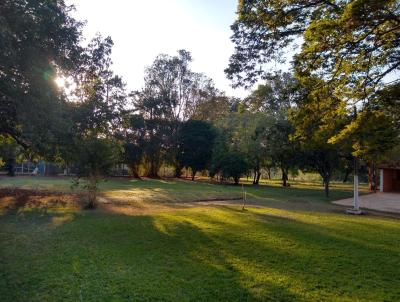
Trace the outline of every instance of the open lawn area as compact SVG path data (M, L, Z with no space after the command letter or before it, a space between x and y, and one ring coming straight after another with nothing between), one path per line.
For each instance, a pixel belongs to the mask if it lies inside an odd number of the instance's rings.
M215 182L211 183L204 181L193 182L188 180L163 180L147 179L143 181L134 179L112 178L100 184L100 191L101 196L110 200L115 203L131 204L136 205L142 203L178 203L196 201L227 199L235 199L242 198L242 186L226 185ZM332 189L330 199L325 198L321 183L290 182L291 186L287 188L282 188L280 180L264 180L260 186L253 186L247 183L243 180L247 194L250 203L255 203L260 204L278 202L326 202L332 200L347 198L352 196L352 184L332 183ZM37 191L42 190L62 192L81 192L82 188L71 189L72 179L65 177L2 177L0 180L0 188L15 188L33 190ZM366 192L366 184L361 187L362 192Z
M240 205L195 205L198 200L241 197L241 188L230 186L176 180L172 181L154 180L137 181L112 179L102 185L102 198L114 207L101 206L95 210L83 210L69 205L67 195L53 195L63 201L43 205L49 197L39 192L44 189L69 192L69 179L62 179L16 177L0 179L1 187L24 188L37 195L36 203L24 198L3 195L0 199L0 301L399 301L400 259L400 220L369 215L356 217L343 214L343 209L330 204L325 198L321 186L298 183L284 189L272 182L259 187L246 187L250 202L264 207L248 207L243 212ZM333 189L331 199L351 196L350 186L337 184ZM137 212L126 209L145 206L160 210Z

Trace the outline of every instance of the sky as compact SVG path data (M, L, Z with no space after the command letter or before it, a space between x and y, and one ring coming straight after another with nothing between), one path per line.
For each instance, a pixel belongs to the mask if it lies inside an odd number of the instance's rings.
M83 32L86 39L90 39L98 32L105 36L111 36L114 42L112 57L114 73L122 76L129 90L137 90L142 88L144 84L143 78L145 67L151 65L157 55L163 53L171 55L175 55L179 49L185 49L191 52L193 59L191 66L193 71L202 72L213 79L218 89L225 91L227 95L239 97L243 97L249 93L243 89L233 89L229 80L225 78L224 70L228 65L229 58L235 48L230 40L232 33L230 27L236 17L237 0L95 0L70 0L66 3L75 5L76 9L73 15L79 20L86 20L87 22Z

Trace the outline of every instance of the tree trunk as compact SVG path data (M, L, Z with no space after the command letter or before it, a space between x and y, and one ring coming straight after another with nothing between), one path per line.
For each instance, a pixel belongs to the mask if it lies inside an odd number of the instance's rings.
M182 167L179 165L178 164L175 168L174 175L176 178L180 178L182 175Z
M266 168L267 176L268 180L271 180L271 168Z
M376 173L375 163L373 162L368 164L368 175L369 187L370 191L374 191L376 193L377 184Z
M324 179L324 185L325 195L328 199L329 197L330 190L329 189L330 179L331 178L327 177L325 178Z
M261 176L261 171L260 173L259 169L255 169L254 172L253 186L254 185L259 185L259 181Z
M288 178L287 171L283 168L281 168L282 174L282 178L283 184L281 184L285 187L287 186L287 182Z
M192 175L191 180L194 181L195 179L196 171L192 169Z
M237 185L239 184L240 177L236 176L234 178L234 184Z
M7 159L6 163L7 175L12 177L15 176L15 168L16 162L15 158L9 158L11 159Z
M96 207L97 193L97 177L93 175L88 177L88 187L87 185L88 193L88 203L86 206L87 209L93 209Z
M345 175L343 181L343 183L346 183L348 180L348 178L351 172L351 170L347 169L346 168Z
M158 173L159 167L157 163L153 160L151 160L150 163L150 170L148 176L148 177L153 178L159 178Z
M131 172L133 177L138 179L141 180L142 180L138 172L138 170L136 166L137 165L130 165Z
M258 185L261 177L261 173L259 170L257 174L256 185Z

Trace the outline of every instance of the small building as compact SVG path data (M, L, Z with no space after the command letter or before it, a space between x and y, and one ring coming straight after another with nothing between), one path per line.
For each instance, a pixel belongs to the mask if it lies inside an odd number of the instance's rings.
M380 171L380 191L383 192L400 192L400 165L382 165L379 167Z

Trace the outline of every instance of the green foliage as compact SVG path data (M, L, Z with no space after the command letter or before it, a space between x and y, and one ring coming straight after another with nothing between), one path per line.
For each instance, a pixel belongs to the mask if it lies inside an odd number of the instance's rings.
M249 167L248 163L246 161L246 155L238 151L230 150L224 154L220 159L219 163L223 178L227 178L232 177L235 185L238 185L241 176L248 171Z
M118 149L114 142L108 139L105 139L93 137L89 137L85 138L80 138L75 141L76 153L74 163L78 171L78 176L85 177L97 176L102 177L106 176L109 172L111 167L115 163L118 158Z
M374 106L378 110L382 110L390 117L391 117L394 122L395 128L400 132L400 83L393 83L395 84L388 85L378 93Z
M71 98L80 101L74 108L74 130L79 133L93 135L101 134L106 135L113 135L116 131L120 129L125 110L126 100L125 85L120 77L114 74L111 69L111 54L113 42L110 37L103 38L98 34L89 44L82 56L82 61L77 79L77 86Z
M16 143L14 139L9 136L6 136L0 135L0 166L4 165L7 171L7 175L10 176L15 176L15 170L16 160L20 152L21 147Z
M302 0L284 1L280 0L262 1L245 1L239 1L238 10L238 18L232 26L233 33L232 40L235 44L235 52L231 57L229 66L226 71L228 76L233 79L235 85L254 84L259 77L264 77L268 72L264 67L266 63L274 60L281 61L286 51L302 40L302 47L300 52L296 57L295 66L298 74L302 76L316 76L334 82L337 93L347 95L352 99L364 99L370 96L376 86L382 83L385 76L399 69L399 9L397 1L393 0L372 1L368 0L344 1L316 1L306 2Z
M140 179L140 177L138 173L139 166L142 161L144 152L140 145L130 142L128 142L123 145L124 151L124 159L125 163L127 163L131 170L132 175L135 177Z
M152 64L145 70L145 87L143 93L147 99L159 100L156 114L163 115L165 119L173 121L186 120L190 118L198 105L204 101L214 97L217 93L212 80L201 74L191 71L189 64L193 61L190 52L183 50L179 50L177 56L171 56L163 54L158 55Z
M146 98L140 98L137 103L137 109L139 113L135 114L130 114L128 117L129 122L126 126L125 124L126 134L124 139L126 144L131 144L134 146L136 155L134 154L128 155L135 157L134 161L126 157L126 163L136 165L143 161L148 165L146 173L146 176L158 178L158 171L165 157L166 151L170 143L171 133L171 122L162 118L163 115L157 110L160 103L160 99Z
M133 93L134 103L133 115L141 115L143 120L141 124L133 125L131 140L139 141L144 151L144 161L147 166L147 177L158 177L158 170L163 163L174 166L176 178L180 176L182 165L179 152L179 137L182 123L196 115L200 116L208 105L201 106L217 99L219 92L214 86L213 81L202 74L191 71L190 66L192 60L190 52L180 49L177 56L171 56L163 54L156 57L154 61L145 71L145 86L143 90Z
M253 148L253 158L255 158L254 170L255 174L260 174L259 170L263 166L267 168L275 167L281 170L282 174L283 186L287 185L289 169L297 168L300 149L297 142L289 140L294 131L293 127L288 120L288 112L299 100L303 91L298 82L291 73L284 73L278 72L269 76L265 84L261 85L255 90L244 101L251 111L256 113L251 115L250 119L258 122L253 134L250 135ZM258 180L253 182L257 184Z
M395 129L392 119L383 112L374 110L364 110L358 114L356 118L349 124L336 136L330 139L330 143L343 143L343 140L350 140L352 144L353 155L369 162L377 162L384 156L386 152L396 146L399 138L398 133Z
M218 173L221 173L222 178L232 178L234 181L234 185L239 185L240 177L244 174L249 170L249 165L246 159L246 154L233 148L225 143L226 144L219 142L214 149L211 169L210 170L210 176L213 177Z
M0 2L0 43L1 47L0 58L0 134L12 136L18 143L26 148L30 147L42 150L45 144L54 145L54 138L58 133L61 125L57 122L62 116L64 101L63 94L57 88L54 81L58 70L73 71L78 67L81 50L79 45L81 34L81 24L71 17L72 7L67 6L63 0L51 1L43 1L5 0Z
M275 115L285 115L290 108L294 106L302 94L303 89L292 73L286 72L277 72L273 74L269 74L264 84L259 85L244 101L244 102L252 112L264 112Z
M216 96L202 102L197 105L194 111L192 118L195 119L211 122L215 124L222 119L226 118L232 111L234 104L238 101L222 95L220 96Z
M338 167L340 155L347 157L350 153L348 145L342 145L340 149L336 146L330 143L329 140L336 135L347 124L349 117L345 102L339 100L330 94L329 87L325 86L319 90L308 91L308 93L304 95L302 100L298 102L298 106L290 111L290 120L295 129L292 139L299 142L304 155L302 169L306 171L315 171L320 174L324 182L326 195L329 196L329 183L336 167ZM320 79L307 79L306 83L307 87L321 83Z
M191 168L192 172L192 179L193 181L197 171L205 170L210 164L216 131L210 123L204 121L194 120L187 120L182 126L179 135L179 153L178 160L180 160L182 166Z
M77 172L77 176L74 185L79 185L80 178L85 179L84 187L88 192L88 208L94 208L96 204L96 200L98 188L98 183L106 177L115 163L116 164L119 159L120 151L115 143L111 140L94 137L83 137L75 139L75 144L73 164Z
M399 19L400 13L398 2L393 0L375 1L366 0L344 1L312 1L306 2L301 0L287 1L276 0L268 1L239 1L238 18L232 26L234 33L232 40L236 46L226 73L236 86L250 86L260 79L270 76L265 64L274 60L280 62L286 52L297 43L301 43L301 49L295 56L293 65L297 79L301 87L297 88L299 95L295 112L292 121L296 129L296 137L308 151L326 150L330 155L322 156L324 163L338 156L333 156L335 150L347 159L350 152L358 156L379 158L393 146L393 127L398 127L398 114L396 106L398 84L386 85L391 76L395 76L400 67ZM354 120L354 107L363 116L367 116L371 107L377 107L387 116L378 118L390 129L377 131L377 126L369 126L368 118ZM329 178L330 169L319 167L325 178ZM334 142L340 137L341 145L329 146L327 141ZM271 87L265 87L258 90L266 94L272 92ZM371 138L360 143L362 133ZM370 119L378 121L376 116Z
M276 167L280 169L282 173L283 186L286 186L290 169L298 168L301 157L300 147L298 142L290 139L294 132L294 128L287 119L278 118L273 123L271 127L267 128L264 134L264 144L267 146L266 151L268 157L269 157Z

